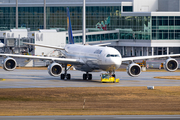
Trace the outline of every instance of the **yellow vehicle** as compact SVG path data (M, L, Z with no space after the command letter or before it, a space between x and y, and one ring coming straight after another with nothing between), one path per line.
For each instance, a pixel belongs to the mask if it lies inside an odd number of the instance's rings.
M106 73L105 74L101 74L101 82L104 83L108 83L112 82L115 83L119 83L119 79L117 79L111 75L110 75Z

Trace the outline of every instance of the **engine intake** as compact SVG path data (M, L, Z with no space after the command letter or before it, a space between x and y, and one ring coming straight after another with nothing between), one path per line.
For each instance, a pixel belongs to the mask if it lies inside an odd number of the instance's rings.
M17 63L15 59L9 57L7 58L3 61L3 69L7 71L11 71L15 69L17 65Z
M164 69L168 71L173 72L177 70L178 69L178 65L179 65L177 61L177 60L170 58L168 59L164 62Z
M53 63L49 65L48 68L48 72L51 76L55 76L56 77L60 76L60 75L62 72L62 66L60 64L56 63Z
M139 76L141 73L141 68L138 64L134 63L130 64L127 68L127 72L130 76L135 77Z

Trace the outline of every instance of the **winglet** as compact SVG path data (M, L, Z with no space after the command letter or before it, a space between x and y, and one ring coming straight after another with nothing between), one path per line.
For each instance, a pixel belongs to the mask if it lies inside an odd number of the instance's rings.
M69 44L74 44L74 42L72 32L71 22L70 17L69 8L67 6L67 24L68 34Z

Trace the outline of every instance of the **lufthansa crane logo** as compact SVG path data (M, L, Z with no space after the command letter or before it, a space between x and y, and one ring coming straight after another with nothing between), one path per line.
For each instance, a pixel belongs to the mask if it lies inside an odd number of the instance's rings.
M95 51L94 54L101 54L102 52L102 50L99 50L99 49Z

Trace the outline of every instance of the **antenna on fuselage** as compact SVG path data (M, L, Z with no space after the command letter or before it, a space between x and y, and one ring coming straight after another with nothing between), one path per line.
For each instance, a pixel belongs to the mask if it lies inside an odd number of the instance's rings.
M82 44L85 45L86 43L86 2L87 1L83 0L83 40Z

